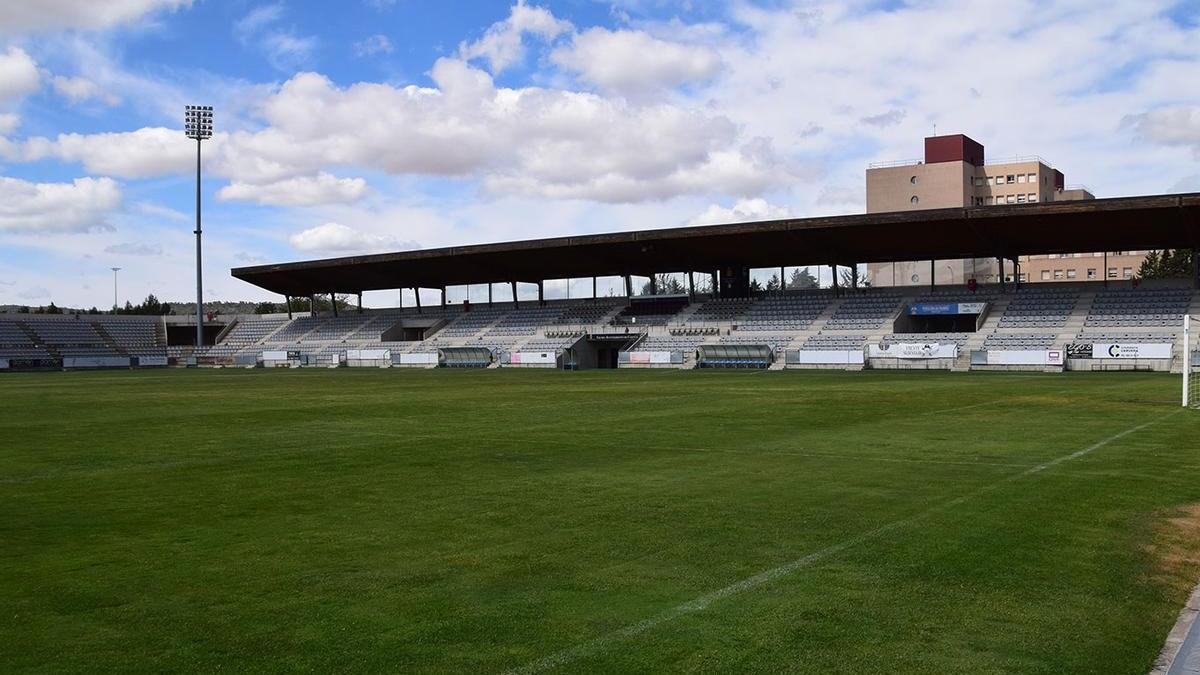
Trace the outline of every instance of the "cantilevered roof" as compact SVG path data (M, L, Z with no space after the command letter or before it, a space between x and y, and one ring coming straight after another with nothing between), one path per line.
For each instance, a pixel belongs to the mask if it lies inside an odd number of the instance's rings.
M858 263L1059 253L1200 247L1200 193L1168 195L805 218L635 231L408 251L236 268L231 275L273 292L297 296L331 292L350 293L373 290L580 277L715 270L733 266L766 267L825 264L851 265Z

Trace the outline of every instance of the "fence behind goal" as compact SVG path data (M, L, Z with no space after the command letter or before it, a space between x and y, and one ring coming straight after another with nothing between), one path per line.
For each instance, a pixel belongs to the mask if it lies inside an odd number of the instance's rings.
M1185 407L1200 408L1200 338L1197 334L1200 330L1200 317L1192 317L1185 314L1184 318L1183 345L1183 383L1182 402Z

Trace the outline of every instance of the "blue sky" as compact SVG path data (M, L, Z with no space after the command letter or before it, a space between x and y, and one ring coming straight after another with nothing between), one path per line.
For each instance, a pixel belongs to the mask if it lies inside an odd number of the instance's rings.
M268 262L567 234L775 217L862 212L865 164L920 156L922 138L933 130L968 133L986 145L989 157L1039 154L1102 197L1200 189L1200 6L1193 2L818 2L810 1L668 2L664 0L430 3L413 0L344 0L336 5L295 0L60 0L54 3L6 3L0 9L0 304L107 305L111 296L111 266L122 266L122 299L190 297L194 148L179 130L186 103L214 104L218 135L205 145L206 294L213 299L266 299L271 296L228 277L230 267ZM394 303L394 294L377 294L372 304Z

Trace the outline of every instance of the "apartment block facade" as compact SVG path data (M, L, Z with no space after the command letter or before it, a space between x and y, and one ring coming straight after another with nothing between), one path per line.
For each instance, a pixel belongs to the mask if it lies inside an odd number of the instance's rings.
M996 162L986 162L984 146L963 134L925 137L924 159L871 165L866 171L866 200L868 213L945 208L980 207L1072 200L1094 199L1087 188L1066 186L1064 174L1038 156L1018 157ZM879 286L904 286L936 284L961 284L972 278L981 283L996 283L1002 275L1012 281L1014 272L1009 262L1002 271L995 259L967 259L868 264L867 275L872 284ZM1129 251L1109 255L1107 265L1102 264L1103 254L1084 253L1061 256L1021 256L1020 280L1024 282L1130 278L1140 265L1145 252Z

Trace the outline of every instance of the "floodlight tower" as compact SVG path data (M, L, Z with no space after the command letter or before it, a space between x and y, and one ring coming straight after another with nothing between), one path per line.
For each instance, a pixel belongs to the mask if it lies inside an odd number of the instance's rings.
M116 314L118 310L118 297L117 274L122 268L118 267L112 267L111 269L113 273L113 314Z
M197 323L196 344L198 348L203 346L203 315L202 282L201 174L201 141L211 138L213 127L213 106L186 105L185 110L185 133L187 137L197 141L196 181L196 227L194 231L196 238L196 282L197 286L196 315Z

